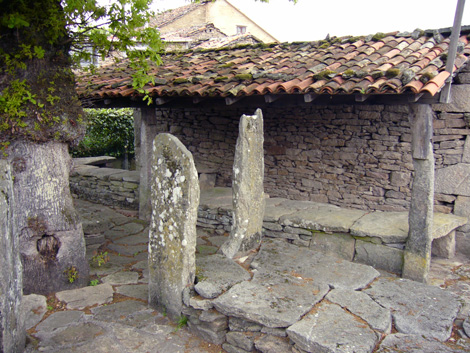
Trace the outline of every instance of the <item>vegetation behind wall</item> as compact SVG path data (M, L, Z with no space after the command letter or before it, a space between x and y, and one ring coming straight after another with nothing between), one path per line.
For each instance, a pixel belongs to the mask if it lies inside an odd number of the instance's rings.
M134 138L133 115L133 109L126 108L124 109L84 109L88 123L85 137L77 147L71 149L71 153L73 157L81 157L100 156L105 155L117 157L124 157L127 152L130 156L134 154Z

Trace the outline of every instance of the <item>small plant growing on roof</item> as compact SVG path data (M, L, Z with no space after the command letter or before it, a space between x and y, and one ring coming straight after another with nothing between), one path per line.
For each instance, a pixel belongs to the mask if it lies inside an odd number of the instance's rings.
M330 79L336 76L337 72L336 71L328 70L324 70L314 75L313 76L314 79L317 80Z
M400 70L396 68L390 68L385 72L385 76L388 78L392 78L396 77L400 74Z
M78 278L78 271L76 267L74 266L69 266L64 272L66 275L69 282L70 283L74 283Z
M349 79L355 76L355 71L351 69L349 69L345 70L342 74L342 77L345 79Z
M385 39L385 34L381 32L378 32L372 36L371 40L376 42L382 40L384 37Z
M428 81L433 79L436 75L436 74L430 71L429 71L422 74L419 80L424 84L426 84Z

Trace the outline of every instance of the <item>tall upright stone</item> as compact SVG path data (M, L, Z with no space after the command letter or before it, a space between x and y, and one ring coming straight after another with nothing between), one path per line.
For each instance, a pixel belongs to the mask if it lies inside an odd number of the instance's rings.
M13 206L14 198L12 188L12 179L9 164L4 160L0 160L0 271L0 353L14 353L24 351L26 333L24 325L24 315L21 310L22 294L22 266L20 258L19 245L19 238L13 234Z
M233 168L233 179L232 183L233 201L233 225L229 239L222 245L221 250L227 257L232 258L239 251L245 251L255 248L260 244L262 236L262 227L265 208L265 199L263 182L264 176L264 153L263 144L264 140L263 125L263 118L261 110L258 108L253 116L242 115L239 125L239 135L237 140Z
M432 109L429 105L419 104L410 105L410 118L412 134L412 152L414 171L410 209L409 212L409 232L404 254L404 264L402 273L403 277L417 281L426 283L428 279L431 257L433 214L434 192L434 161L433 150L431 141L432 137Z
M199 186L197 173L192 155L178 139L171 134L158 134L154 140L153 149L151 188L151 197L152 211L149 235L149 301L150 305L168 314L170 318L175 319L180 316L184 300L189 299L189 290L193 286L195 277L196 226L199 201Z

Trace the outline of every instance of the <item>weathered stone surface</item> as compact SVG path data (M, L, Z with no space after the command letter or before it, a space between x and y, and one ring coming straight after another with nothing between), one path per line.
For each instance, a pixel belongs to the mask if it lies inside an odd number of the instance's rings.
M82 288L73 290L69 290L56 293L56 298L60 301L65 302L68 309L76 309L80 310L93 305L100 304L98 305L111 302L113 298L113 289L111 285L107 284L99 284L101 285L86 287Z
M229 327L231 331L235 331L244 332L248 331L255 332L260 332L263 327L262 325L236 317L230 317L229 320Z
M25 345L25 320L24 313L21 306L23 293L22 270L22 264L20 258L20 248L18 236L13 231L13 211L14 207L13 184L11 172L9 164L5 160L0 160L0 272L0 352L22 352Z
M340 288L356 290L364 288L376 278L379 276L379 272L370 266L354 263L330 256L304 248L300 248L296 246L277 239L265 239L258 254L250 265L257 270L254 276L254 279L263 280L263 278L272 274L285 275L294 274L303 278L313 280L313 284L326 284L334 288Z
M463 328L466 334L470 337L470 317L468 317L464 320L463 327Z
M48 317L36 327L36 331L52 332L52 331L63 328L70 324L78 322L85 316L84 312L80 311L60 311L55 313L54 313Z
M378 237L385 243L390 243L405 242L408 236L408 212L382 212L379 211L366 214L362 217L351 227L351 234L358 236Z
M97 307L92 309L91 310L94 315L94 319L98 321L111 322L123 322L127 316L132 315L140 311L147 310L147 306L144 303L133 300L126 300L126 301L115 303L110 305Z
M179 317L182 309L184 292L188 292L194 282L195 274L196 224L199 201L199 189L197 173L192 155L177 138L169 134L158 134L154 141L153 150L154 156L152 166L152 183L151 188L152 216L149 234L149 304L161 310L165 310L172 319Z
M326 299L343 307L353 314L358 316L369 324L372 329L386 333L390 333L392 322L390 310L384 308L371 299L367 294L363 292L340 289L334 289L326 295Z
M255 341L255 345L256 349L263 353L284 353L289 352L291 348L291 344L290 344L288 339L275 336L271 335L265 335Z
M105 283L113 285L130 284L134 284L138 282L138 279L139 275L137 272L125 271L120 271L107 276L101 279L102 282Z
M315 232L312 237L312 240L310 244L310 249L323 252L327 254L332 254L340 257L346 260L351 261L353 260L355 248L355 239L347 234L343 234L337 233L329 234L325 233Z
M219 254L200 257L197 258L197 276L199 281L195 286L196 292L205 298L212 299L228 289L237 283L248 280L251 278L250 274L243 268L231 259Z
M226 334L226 342L234 346L245 350L246 351L251 352L254 346L254 341L259 335L259 333L247 332L239 332L231 331Z
M287 329L287 333L290 339L298 346L302 349L308 352L325 352L340 353L345 352L368 353L372 352L378 340L377 334L354 317L335 304L320 304L313 312L308 314L304 318Z
M309 209L299 211L294 214L281 217L280 220L281 224L288 226L294 226L314 230L338 232L349 232L354 223L366 213L365 211L350 209L345 209L330 205L324 207L318 207L313 210Z
M47 311L47 306L46 297L41 295L31 294L23 296L22 309L25 322L25 326L26 330L27 330L33 327L41 321L44 315Z
M468 220L470 216L470 197L464 196L458 196L456 200L455 199L454 210L454 215L464 217ZM457 229L462 232L469 233L470 233L470 224L466 224Z
M356 253L354 259L354 261L369 265L373 267L396 273L401 273L403 265L403 250L398 249L388 246L367 242L360 240L356 240Z
M470 196L470 164L465 164L462 163L435 170L435 192L438 193L454 195L465 196Z
M433 239L441 238L447 235L457 228L461 226L466 224L468 220L465 216L463 217L457 215L440 213L435 212L433 215L433 228L432 233Z
M235 346L228 343L224 343L222 346L223 349L228 353L251 353L245 350Z
M246 251L255 248L260 245L262 234L262 225L264 216L265 206L264 183L264 152L263 145L264 141L263 124L263 118L261 110L257 109L254 115L250 116L244 115L240 118L239 129L239 134L236 145L233 169L232 189L233 191L233 221L232 230L228 240L222 245L221 250L227 257L231 258L239 251Z
M291 325L297 321L328 293L329 288L326 284L314 285L312 281L289 276L291 277L264 279L262 283L255 281L240 283L234 286L228 291L213 301L216 309L226 315L238 317L270 327L286 327Z
M431 107L435 110L445 112L470 112L470 103L468 99L470 92L470 84L460 84L458 85L452 85L452 99L450 103L444 104L435 104Z
M380 278L364 291L382 306L391 310L396 328L400 333L422 335L429 338L435 338L441 341L446 341L450 336L453 322L457 315L461 305L458 300L458 297L437 287L431 286L416 282L404 279L388 278Z
M449 259L455 257L456 245L456 231L454 230L447 235L443 237L439 238L433 240L432 245L432 255Z
M381 343L376 353L400 353L404 352L409 353L463 353L468 351L462 347L454 346L454 347L431 339L427 339L420 335L410 335L399 333L387 336Z
M134 284L132 285L125 285L117 287L116 292L123 295L134 298L141 299L147 301L148 299L148 285L144 284Z

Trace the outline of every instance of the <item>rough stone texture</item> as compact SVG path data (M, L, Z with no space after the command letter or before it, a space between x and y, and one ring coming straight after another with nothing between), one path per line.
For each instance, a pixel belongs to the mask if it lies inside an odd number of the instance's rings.
M346 260L351 261L353 260L355 249L355 239L347 234L343 234L337 233L329 234L325 233L315 232L313 235L312 240L310 244L310 249L317 251L321 251L327 254L332 254L340 257Z
M373 212L366 214L357 221L351 228L351 234L358 236L378 237L385 243L390 243L405 242L408 236L408 212Z
M215 309L228 316L233 316L261 324L268 327L286 327L291 325L296 322L318 302L325 296L329 288L326 284L314 285L311 281L290 276L282 279L274 277L266 279L261 282L254 281L237 284L228 291L213 301Z
M470 215L470 197L466 196L458 196L455 202L454 210L454 214L469 219ZM470 231L470 224L467 223L459 228L459 231L469 233Z
M215 255L209 256L198 257L196 262L197 266L197 274L199 281L195 286L196 292L205 298L212 299L216 297L237 283L251 279L250 273L235 262L222 255L216 254Z
M436 170L435 177L435 192L444 194L464 196L470 196L470 164L457 164L448 167Z
M259 335L258 333L248 332L239 332L231 331L226 334L226 342L234 346L242 349L246 351L251 352L254 347L254 341Z
M138 282L138 279L139 275L137 272L125 271L121 271L109 275L103 278L102 279L101 281L108 284L113 285L130 284L134 284Z
M446 236L439 238L433 240L432 245L432 255L449 259L455 257L456 245L456 231L454 230Z
M62 328L70 324L78 322L85 317L84 312L78 311L61 311L52 314L48 317L36 327L37 332L38 331L51 332L58 329Z
M432 109L444 112L470 112L470 103L468 97L470 94L470 84L460 84L458 85L453 85L452 88L452 95L451 93L452 98L450 103L446 104L434 104Z
M265 335L255 341L255 345L256 349L263 353L284 353L289 352L291 348L291 344L290 344L288 339L270 335Z
M382 306L391 310L396 329L401 333L421 335L430 338L434 338L444 342L450 337L452 329L452 324L458 313L461 305L458 300L458 297L437 287L431 286L416 282L404 279L388 278L380 278L364 291Z
M339 305L355 315L356 315L368 323L371 328L386 333L390 333L392 322L390 310L384 308L371 299L367 294L363 292L339 289L332 289L325 298L328 300Z
M464 320L463 327L463 328L466 334L470 337L470 317L468 317Z
M152 215L149 234L149 304L161 310L165 310L171 318L179 318L183 303L183 297L189 294L189 289L194 283L196 267L195 262L197 212L199 203L199 189L197 172L191 154L178 139L169 134L160 134L155 138L153 149L154 156L152 166L152 183L151 187Z
M344 352L367 353L371 353L378 341L378 335L369 328L365 328L364 324L335 304L324 304L322 303L312 312L307 315L301 320L288 328L287 333L290 339L299 347L308 352L317 352L340 353Z
M306 228L314 230L341 232L349 232L354 223L366 213L360 210L344 209L331 205L328 207L315 207L314 210L304 210L294 213L296 214L281 217L280 222L284 225L289 226L291 225L302 228Z
M375 352L380 353L399 353L403 352L410 353L463 353L467 351L464 347L451 346L431 339L427 339L419 335L409 335L398 333L386 337L381 343L379 349Z
M267 276L274 274L280 275L280 276L293 274L302 278L313 280L313 284L326 284L333 288L340 288L356 290L364 288L376 278L379 276L379 272L369 266L350 262L304 248L300 248L294 245L278 240L269 240L265 239L258 254L250 265L257 270L253 278L261 281Z
M111 302L113 298L113 289L111 285L107 284L99 284L101 285L86 287L82 288L73 290L69 290L56 293L56 297L59 301L63 301L67 303L67 309L81 309L98 304L102 304Z
M147 310L147 305L141 302L131 300L120 302L105 306L98 307L91 309L95 320L107 322L125 322L127 317L132 314L133 315L140 311L144 311Z
M46 297L41 295L31 294L23 296L22 309L25 320L25 326L26 330L27 330L33 327L41 321L44 315L47 311L47 306Z
M148 299L148 285L144 284L137 284L135 285L126 285L118 287L116 290L117 293L130 297L139 299L147 301Z
M413 180L412 197L408 220L409 228L408 237L404 253L404 264L402 272L403 277L426 283L428 279L431 256L431 248L433 237L433 215L434 193L434 158L431 144L426 142L431 147L425 159L419 159L413 158L413 162L415 173Z
M0 267L0 352L22 352L25 344L25 319L21 305L23 293L22 278L22 267L20 256L19 239L13 232L13 217L14 201L12 179L9 163L0 159Z
M222 245L221 250L227 257L231 258L239 251L246 251L258 247L261 241L265 204L264 186L263 182L264 178L264 151L263 144L264 140L263 123L263 116L261 110L257 109L254 115L250 116L244 115L240 118L239 131L236 147L233 168L233 180L232 184L233 196L233 225L228 241Z
M400 274L402 272L403 262L403 250L398 249L391 247L360 240L356 240L356 253L354 259L354 261L369 265L373 267Z

